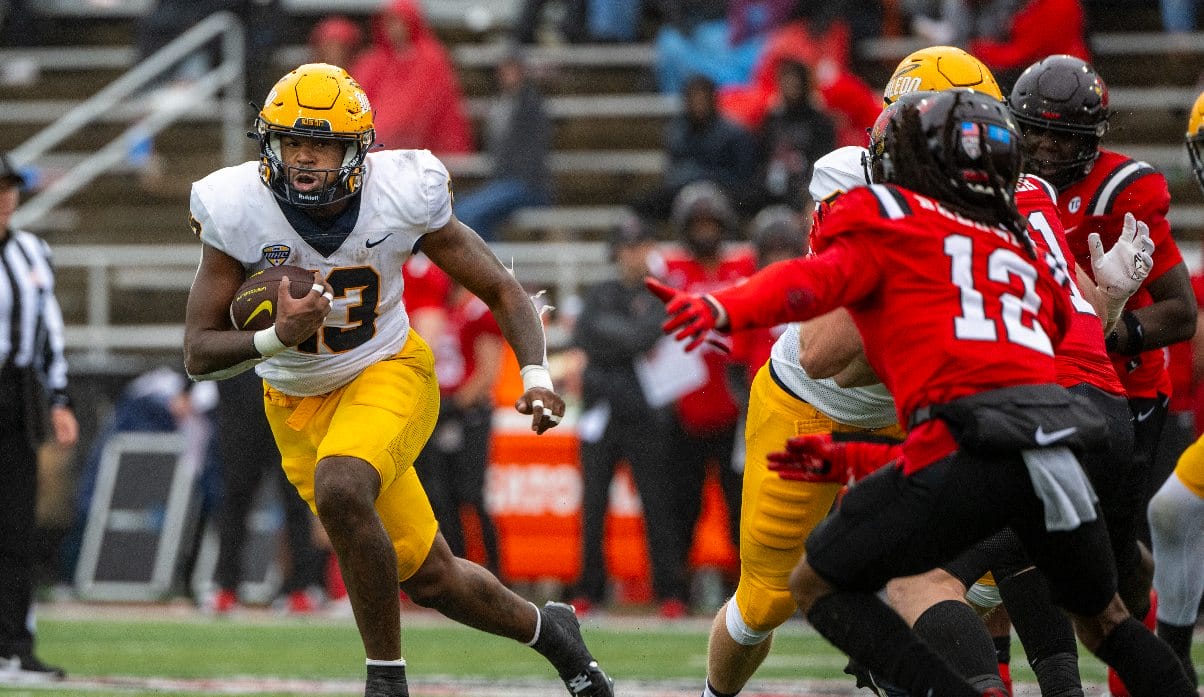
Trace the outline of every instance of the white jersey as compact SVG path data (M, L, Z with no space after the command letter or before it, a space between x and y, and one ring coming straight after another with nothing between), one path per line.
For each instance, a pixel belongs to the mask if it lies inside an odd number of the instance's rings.
M879 429L895 424L897 419L893 398L883 385L877 384L863 387L841 388L831 379L817 379L810 377L800 365L799 344L800 325L791 323L771 349L770 367L776 382L793 395L813 406L837 422L866 429ZM863 159L865 148L846 146L825 155L816 161L809 189L812 199L819 202L869 183Z
M441 162L426 150L385 150L367 155L358 214L348 236L326 255L311 246L290 223L273 193L260 180L257 161L222 169L193 184L190 203L193 222L202 241L241 262L247 273L287 263L320 272L332 286L334 297L331 311L316 336L257 365L257 373L273 387L289 395L308 396L323 394L348 383L369 365L398 353L406 341L410 324L402 297L404 283L400 267L411 256L421 235L444 227L451 219L451 199L448 173Z

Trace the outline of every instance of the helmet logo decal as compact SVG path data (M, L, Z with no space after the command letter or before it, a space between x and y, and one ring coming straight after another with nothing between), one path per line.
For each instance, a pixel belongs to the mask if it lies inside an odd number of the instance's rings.
M366 93L361 90L355 93L355 97L359 104L362 112L368 112L372 110Z
M1075 195L1068 203L1068 208L1069 212L1073 214L1078 212L1081 206L1081 197Z
M288 245L282 244L265 245L262 249L262 254L265 260L269 262L272 266L280 266L287 260L291 254L291 249Z
M887 88L887 93L889 97L894 98L906 93L917 91L920 87L923 78L917 76L915 77L898 76L890 82Z
M293 128L299 128L329 132L332 130L330 122L324 119L302 116L297 119Z
M960 138L961 148L966 155L972 159L978 159L982 153L980 145L980 128L979 124L971 122L963 122L960 127Z

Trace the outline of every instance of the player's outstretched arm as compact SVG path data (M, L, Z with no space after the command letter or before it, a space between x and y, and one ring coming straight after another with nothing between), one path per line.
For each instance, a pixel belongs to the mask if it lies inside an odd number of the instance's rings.
M453 216L447 225L422 237L421 250L437 265L489 306L504 336L513 349L521 367L525 392L514 405L520 413L532 415L532 431L542 433L560 422L565 410L564 402L555 392L546 367L546 347L542 323L531 299L521 285L478 235Z
M330 307L329 300L315 292L300 299L292 299L286 283L279 284L275 325L259 332L236 331L231 323L229 313L230 301L245 279L245 270L237 260L205 243L202 247L202 258L187 301L184 344L185 370L195 380L223 379L245 371L264 359L300 342L314 333L321 325ZM316 277L289 280L313 285L317 281Z

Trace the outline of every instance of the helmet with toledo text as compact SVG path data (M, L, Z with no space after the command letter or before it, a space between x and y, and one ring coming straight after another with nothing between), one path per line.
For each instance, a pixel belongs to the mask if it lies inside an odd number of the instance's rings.
M1200 189L1204 192L1204 152L1201 152L1201 147L1204 143L1204 91L1197 97L1190 111L1185 138L1185 142L1189 155L1193 172Z
M1016 81L1008 100L1012 114L1022 130L1022 144L1026 171L1037 174L1062 190L1087 175L1098 157L1101 139L1108 130L1109 98L1106 84L1091 65L1080 59L1069 55L1052 55L1029 66Z
M904 94L917 91L941 91L953 88L969 88L1002 100L1003 96L1000 88L991 72L982 62L962 49L950 46L934 46L918 50L905 57L898 65L888 81L883 94L884 105L889 105Z
M365 157L375 141L372 110L366 93L343 68L327 64L305 64L288 73L274 85L256 119L254 136L260 143L260 176L265 185L279 198L291 204L304 207L323 206L349 197L359 192L363 183ZM341 144L344 149L341 164L333 168L303 167L286 163L282 153L282 141L290 137L327 140ZM323 184L310 190L298 190L293 181L304 177L316 178Z
M916 104L905 104L895 111L887 128L882 166L885 180L937 200L951 210L978 222L1004 226L1026 239L1025 222L1016 209L1014 195L1021 169L1019 133L1004 103L984 93L959 88L933 94Z

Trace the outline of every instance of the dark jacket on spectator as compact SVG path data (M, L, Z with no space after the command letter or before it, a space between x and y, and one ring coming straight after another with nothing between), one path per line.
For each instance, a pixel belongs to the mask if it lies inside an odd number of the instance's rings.
M613 419L646 413L651 409L645 400L635 370L635 359L649 351L661 337L660 325L665 319L664 306L641 284L626 286L618 280L610 280L588 287L583 306L574 329L573 344L584 351L588 359L583 376L583 402L586 409L604 401L609 402Z

